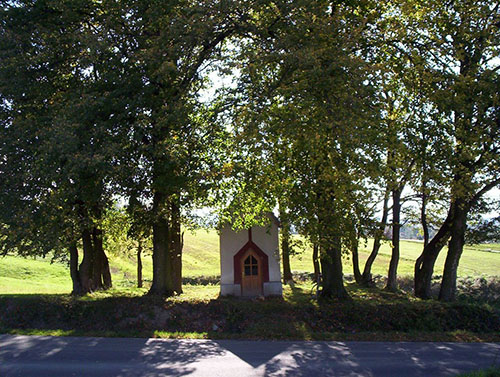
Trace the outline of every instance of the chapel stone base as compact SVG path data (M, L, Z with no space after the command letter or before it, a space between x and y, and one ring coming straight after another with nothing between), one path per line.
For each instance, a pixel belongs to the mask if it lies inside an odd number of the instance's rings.
M263 282L263 296L282 296L282 283L279 281L275 282ZM241 284L222 284L220 294L222 296L241 296Z

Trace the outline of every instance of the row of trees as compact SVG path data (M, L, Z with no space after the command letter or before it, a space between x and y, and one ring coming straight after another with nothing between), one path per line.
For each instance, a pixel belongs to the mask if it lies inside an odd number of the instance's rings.
M440 296L443 301L454 299L457 269L468 225L498 202L485 200L488 191L500 185L500 124L499 79L500 3L397 0L387 2L357 1L275 1L227 0L152 2L147 0L3 1L0 19L0 234L2 251L24 254L69 254L74 294L110 287L109 264L102 244L106 213L117 201L124 202L130 223L129 236L138 240L153 237L153 294L169 295L182 293L182 225L198 206L218 207L221 220L230 215L236 225L247 226L258 220L259 213L279 207L284 233L284 266L287 266L287 238L292 225L312 243L323 274L322 296L347 298L342 279L342 252L352 252L357 282L371 284L371 268L387 225L392 225L392 254L386 288L396 290L402 203L411 200L418 205L425 246L415 266L415 294L428 299L435 260L444 245L449 244ZM214 73L233 77L234 85L219 90L207 100L206 90ZM359 241L369 236L376 241L362 273L357 256ZM429 238L430 223L435 224L435 237ZM78 266L78 248L83 249L83 260ZM489 229L484 220L478 228Z

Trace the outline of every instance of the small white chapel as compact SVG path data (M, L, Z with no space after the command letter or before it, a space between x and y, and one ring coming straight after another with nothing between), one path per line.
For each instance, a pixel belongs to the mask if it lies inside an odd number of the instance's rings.
M270 223L266 226L254 226L250 228L234 231L230 224L223 225L220 231L221 290L221 296L227 295L253 297L260 296L282 296L282 289L279 250L279 220L270 212L268 216Z

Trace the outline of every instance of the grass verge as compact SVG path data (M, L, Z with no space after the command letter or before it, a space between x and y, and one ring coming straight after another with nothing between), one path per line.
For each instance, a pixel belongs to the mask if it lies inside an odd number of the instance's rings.
M312 286L307 283L302 283L293 288L285 287L284 298L271 298L251 300L243 300L236 298L218 298L218 285L185 285L185 295L166 299L144 296L144 290L117 290L95 293L78 299L67 295L0 295L0 332L14 334L77 336L157 337L168 338L340 340L431 341L500 341L500 318L497 309L488 305L461 302L449 304L435 301L423 301L403 293L391 293L375 288L362 290L354 284L347 285L353 300L345 302L324 301L319 303L312 295Z

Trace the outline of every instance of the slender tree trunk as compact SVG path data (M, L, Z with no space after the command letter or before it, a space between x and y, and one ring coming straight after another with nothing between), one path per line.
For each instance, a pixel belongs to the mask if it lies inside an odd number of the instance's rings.
M343 300L350 298L343 284L343 276L341 254L341 241L339 236L335 236L333 243L322 252L320 257L322 274L322 286L321 297L326 298L334 298Z
M362 276L362 285L367 286L372 286L373 284L371 269L374 262L378 254L381 244L381 242L387 222L388 215L389 211L388 207L389 195L390 191L386 190L384 197L382 218L381 219L380 225L375 234L374 242L372 250L365 264Z
M392 212L393 216L392 235L392 253L389 267L387 283L385 289L391 291L397 291L398 287L397 280L397 269L399 261L400 255L400 229L401 227L400 220L401 200L400 202L403 186L402 186L392 191L392 197L393 205Z
M183 236L181 232L180 211L179 207L176 203L172 203L171 208L172 211L171 218L172 225L171 223L172 259L172 271L174 291L179 295L183 293L182 286L182 258L183 240Z
M94 291L93 276L93 248L91 236L91 232L87 229L82 230L83 257L79 271L81 282L82 290L82 294L88 293Z
M137 286L138 288L142 288L143 287L142 268L142 260L141 256L142 252L142 241L140 240L138 241L137 254Z
M283 265L283 280L285 284L293 284L293 278L291 270L290 261L290 225L282 215L281 240L282 261Z
M423 231L424 241L424 248L428 245L429 241L429 232L427 218L426 210L427 202L427 186L426 188L427 182L425 176L425 165L424 167L422 181L422 189L421 187L422 193L421 216L421 223Z
M451 238L448 245L448 251L445 263L439 296L439 300L444 301L455 301L457 272L460 258L462 254L465 241L465 237L467 217L467 210L463 201L457 201L455 205L455 210L453 220L451 227Z
M319 250L319 246L316 242L313 245L313 256L312 254L314 273L314 278L315 282L319 283L320 276L321 272L320 267Z
M175 292L172 276L172 269L171 247L169 233L170 230L167 216L164 210L166 205L166 199L163 194L156 192L153 198L153 213L155 217L153 223L153 280L152 285L148 293L152 295L172 296Z
M70 259L70 274L72 281L72 295L82 295L82 287L80 279L80 275L78 269L78 251L77 247L76 242L72 242L69 247Z
M454 206L451 204L447 217L434 237L430 241L426 247L424 247L422 254L417 259L415 265L414 288L416 296L425 299L431 298L431 285L435 262L441 250L449 239L454 210Z
M354 277L357 284L361 284L362 282L362 276L360 271L359 262L359 254L358 250L359 244L359 240L356 240L356 242L354 246L353 244L352 251L352 260Z

